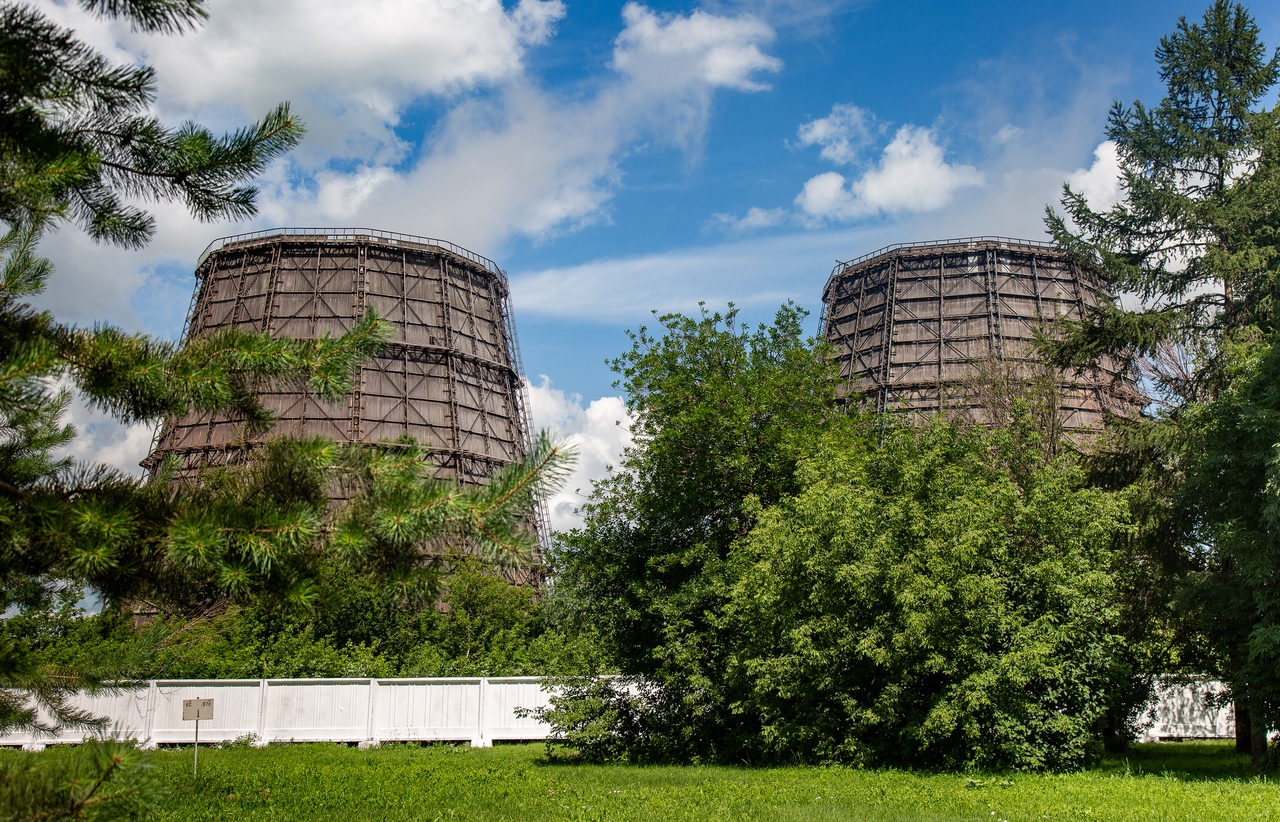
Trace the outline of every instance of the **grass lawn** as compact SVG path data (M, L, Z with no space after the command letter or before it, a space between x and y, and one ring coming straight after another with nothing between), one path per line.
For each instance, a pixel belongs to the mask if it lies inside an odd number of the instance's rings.
M767 768L590 766L547 762L542 744L475 749L455 746L392 746L368 752L340 745L316 744L200 751L200 779L191 778L191 748L158 751L155 759L169 795L153 818L160 820L411 820L460 819L507 820L702 820L706 819L783 820L1280 820L1280 782L1250 775L1246 758L1234 754L1230 742L1144 744L1090 772L1061 776L928 774L813 767ZM50 750L36 756L63 756L70 752Z

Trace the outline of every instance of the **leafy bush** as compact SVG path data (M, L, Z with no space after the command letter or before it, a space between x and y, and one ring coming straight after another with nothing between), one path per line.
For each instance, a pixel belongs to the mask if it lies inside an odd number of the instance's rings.
M112 609L88 617L76 608L77 589L69 589L48 608L33 610L0 622L0 641L19 642L34 661L60 669L88 666L96 660L113 660L113 669L135 678L243 678L557 675L590 674L606 669L594 633L559 624L554 598L527 586L512 585L477 562L463 562L443 581L438 604L420 608L389 597L365 577L329 566L318 582L324 596L338 607L310 612L281 612L262 607L239 607L185 621L162 617L148 625L135 625L132 614Z
M761 512L757 526L731 557L735 581L724 624L736 643L732 675L743 692L733 712L759 724L759 749L773 757L967 768L1071 769L1081 767L1091 755L1107 703L1116 612L1108 546L1125 527L1126 508L1115 496L1085 487L1083 471L1067 458L1039 464L1008 431L991 434L937 423L925 429L892 431L876 446L865 428L827 437L800 469L801 492Z

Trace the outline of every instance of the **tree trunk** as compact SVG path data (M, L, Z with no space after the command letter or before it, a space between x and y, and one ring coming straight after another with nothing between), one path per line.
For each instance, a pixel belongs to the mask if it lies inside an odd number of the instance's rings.
M1237 753L1252 753L1252 729L1250 715L1247 705L1243 699L1237 698L1234 702L1235 730L1235 749Z
M1252 763L1255 768L1260 769L1266 767L1268 741L1266 724L1263 711L1259 710L1257 705L1251 705L1249 710L1251 721L1251 747Z

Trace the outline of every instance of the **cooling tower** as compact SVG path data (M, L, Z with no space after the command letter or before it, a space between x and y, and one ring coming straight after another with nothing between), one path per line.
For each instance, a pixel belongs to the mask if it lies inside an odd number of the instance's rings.
M183 337L195 338L231 327L304 340L342 334L371 308L392 325L391 344L361 368L353 393L333 406L299 388L269 387L260 399L278 418L269 435L319 436L340 442L379 443L407 435L431 448L440 475L474 484L526 452L528 430L517 349L505 274L490 260L445 241L365 229L281 229L217 239L200 257L196 269L197 284ZM222 413L195 413L163 422L151 454L143 464L154 472L164 458L177 455L181 471L189 472L205 464L236 461L256 442L241 442L239 421Z
M986 375L1001 371L1024 378L1043 368L1032 343L1038 332L1052 334L1055 319L1080 320L1105 292L1102 282L1073 264L1053 246L1032 241L983 237L893 245L836 266L823 289L823 336L837 348L843 396L850 400L860 396L881 411L901 409L919 413L962 412L985 422L979 385ZM1144 402L1131 378L1109 359L1091 371L1055 373L1060 421L1066 433L1099 431L1107 414L1136 415Z

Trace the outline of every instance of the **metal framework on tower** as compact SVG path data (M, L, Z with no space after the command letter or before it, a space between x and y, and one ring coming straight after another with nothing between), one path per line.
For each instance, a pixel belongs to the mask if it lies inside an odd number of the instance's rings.
M530 423L505 273L492 261L446 241L367 229L282 229L219 238L200 256L196 269L197 284L184 331L184 340L232 327L302 340L342 334L371 307L393 327L390 345L363 366L347 402L332 406L296 387L267 389L261 401L277 418L271 432L245 443L239 421L225 414L193 413L165 421L158 430L152 451L143 464L153 472L169 455L178 457L180 471L191 472L203 465L238 461L263 438L275 434L318 436L341 442L384 443L406 435L430 447L438 474L470 484L481 482L500 466L523 457L529 445Z
M1033 343L1039 334L1052 334L1055 319L1078 320L1106 294L1104 284L1075 265L1051 244L999 237L980 237L893 245L836 266L823 289L822 335L836 347L843 396L849 401L862 397L879 411L906 410L915 413L964 413L981 418L984 412L973 387L983 368L992 363L1018 377L1029 377L1043 365ZM1145 403L1131 376L1106 359L1095 370L1055 373L1061 426L1068 433L1099 431L1107 414L1132 417Z

